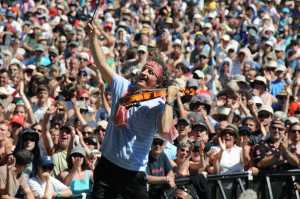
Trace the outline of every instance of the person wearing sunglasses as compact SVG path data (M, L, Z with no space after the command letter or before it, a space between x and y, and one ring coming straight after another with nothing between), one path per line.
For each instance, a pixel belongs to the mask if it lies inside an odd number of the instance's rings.
M299 160L298 156L293 153L292 152L289 146L288 134L283 121L279 119L275 119L271 121L270 130L270 138L262 141L255 145L253 151L252 158L255 164L260 170L275 171L285 170L298 168L299 164ZM298 126L292 126L290 129L290 134L294 132L298 131Z
M0 190L1 198L21 198L34 199L34 196L27 182L28 178L23 173L27 165L31 163L33 158L32 153L24 149L10 155L9 160L6 164L0 167Z
M49 156L44 156L40 158L40 159L37 170L29 180L28 183L36 199L37 198L53 198L68 197L72 196L72 191L64 184L57 179L53 177L50 175L54 167L54 165L51 157Z
M298 122L294 123L292 123L289 128L288 132L288 136L291 143L290 142L289 148L292 153L296 155L300 160L300 123Z
M153 140L151 149L149 155L149 160L147 166L147 179L150 186L149 187L149 199L158 199L162 197L164 191L165 191L171 187L175 187L174 174L172 170L172 167L168 158L164 152L163 152L165 141L165 140L158 135L157 134Z
M68 158L67 159L68 165L68 169L67 174L63 181L65 185L69 186L74 196L84 193L89 194L91 193L93 181L92 176L92 171L86 169L86 154L85 150L81 147L76 147L74 148L73 148Z
M15 153L19 151L24 149L31 152L33 155L33 160L30 165L29 163L23 172L29 176L33 173L36 172L38 163L41 156L41 150L39 146L39 135L34 129L28 128L24 128L20 133L18 138L14 152Z

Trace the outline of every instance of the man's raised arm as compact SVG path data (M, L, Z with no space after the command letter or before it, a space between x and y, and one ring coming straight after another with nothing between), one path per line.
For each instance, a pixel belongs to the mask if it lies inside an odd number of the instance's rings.
M98 36L102 34L100 32L94 23L88 23L87 28L86 26L86 31L89 36L89 40L91 49L95 63L97 67L100 71L104 80L110 84L111 84L113 76L115 76L116 75L114 71L108 66L106 62L106 58L100 45L100 42L98 42Z

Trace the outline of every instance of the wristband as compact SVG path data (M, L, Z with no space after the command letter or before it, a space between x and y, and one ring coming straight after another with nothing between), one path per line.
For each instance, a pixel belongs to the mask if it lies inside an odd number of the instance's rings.
M170 106L173 107L174 106L174 102L170 102L166 101L165 104Z
M59 197L57 198L61 197L61 193L59 192L57 192L56 197Z

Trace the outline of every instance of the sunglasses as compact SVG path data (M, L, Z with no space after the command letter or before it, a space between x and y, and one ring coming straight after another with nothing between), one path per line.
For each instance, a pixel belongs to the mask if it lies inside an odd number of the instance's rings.
M81 61L89 61L87 59L81 58L79 56L78 60Z
M94 132L90 131L82 131L82 134L92 134Z
M101 127L97 129L99 130L97 131L105 131L107 130Z
M12 125L13 130L14 129L17 129L23 126L19 125L21 124L13 123Z
M258 116L260 118L269 118L271 115L272 114L266 113L259 113Z
M53 170L53 166L52 165L48 165L46 166L42 166L42 170L45 171L52 171Z
M162 146L164 143L164 141L159 139L154 139L153 142L152 146L153 145L154 146L158 145Z
M296 129L292 129L291 132L294 133L299 133L300 135L300 130Z
M26 137L25 136L24 141L30 141L35 142L35 138L33 137Z
M284 131L286 129L284 128L272 126L271 128L274 130Z
M78 158L76 157L80 158L84 158L84 156L82 154L76 153L71 155L73 156L71 157L75 157Z
M183 148L179 150L182 152L189 153L190 151L191 150L187 150Z
M90 98L86 97L80 97L79 100L84 101L88 100Z

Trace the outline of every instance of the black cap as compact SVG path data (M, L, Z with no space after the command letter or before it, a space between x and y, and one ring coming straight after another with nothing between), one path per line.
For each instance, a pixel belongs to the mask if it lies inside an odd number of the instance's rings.
M238 129L239 135L244 135L248 136L251 135L251 129L249 127L245 126L243 126L239 127L239 131Z
M25 140L29 139L30 137L30 139L36 141L36 143L39 139L39 134L34 130L30 128L26 128L22 130L21 135L22 139Z
M206 130L207 132L208 128L207 125L205 123L201 122L197 122L192 125L192 130L196 129L197 128L201 129L202 128Z
M177 122L177 126L179 123L184 124L187 126L191 124L190 123L189 119L182 117L183 118L179 118Z

